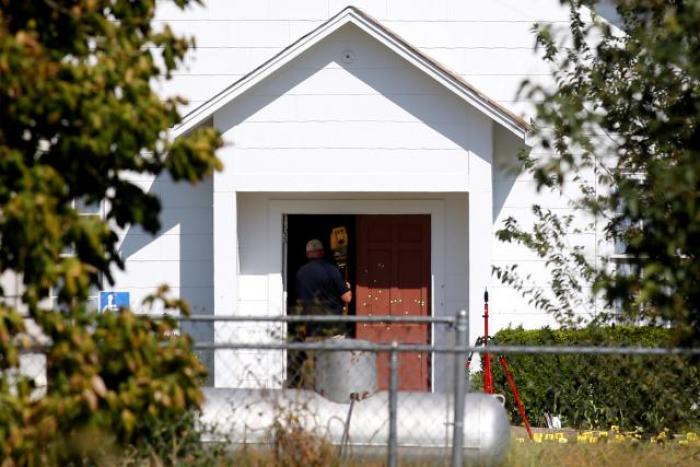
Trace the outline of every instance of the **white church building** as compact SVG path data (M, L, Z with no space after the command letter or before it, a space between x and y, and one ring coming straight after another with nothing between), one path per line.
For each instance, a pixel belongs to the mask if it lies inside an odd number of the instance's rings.
M197 40L187 66L161 88L164 95L180 94L190 100L183 123L172 131L175 138L202 124L219 128L227 145L218 153L225 169L199 185L176 184L166 178L137 179L142 188L161 195L163 228L155 237L133 228L123 232L120 249L127 268L117 274L114 290L129 292L132 308L163 282L191 304L195 315L285 315L294 298L293 274L303 261L303 245L313 236L327 243L333 228L344 226L349 236L348 277L355 294L351 314L453 316L459 308L469 310L472 343L482 330L483 292L488 287L491 297L492 333L510 324L536 328L553 322L492 276L492 266L517 263L522 271L545 278L544 263L529 251L497 241L494 234L506 217L513 216L527 224L533 203L562 210L569 209L565 195L537 194L534 180L527 174L513 172L518 152L527 147L532 104L516 97L521 80L550 80L547 67L535 51L532 24L539 20L567 24L567 11L555 0L369 0L342 2L331 0L210 0L207 5L182 12L173 7L161 8L157 21ZM218 350L207 357L215 387L275 386L286 362L281 352ZM254 322L191 325L196 340L211 342L265 342L276 338L272 332L280 326ZM357 337L378 341L445 343L450 338L444 329L402 325L376 327L357 325ZM422 378L413 389L440 390L446 363L438 356L431 360L406 362ZM580 234L576 240L594 249L600 235L593 231ZM244 374L234 362L248 362Z

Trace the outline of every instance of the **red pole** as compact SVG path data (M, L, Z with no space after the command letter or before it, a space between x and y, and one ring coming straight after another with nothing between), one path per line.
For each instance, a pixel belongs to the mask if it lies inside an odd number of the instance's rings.
M527 432L530 439L532 440L533 436L530 424L522 402L520 398L512 375L507 364L505 357L502 354L499 358L500 363L502 367L507 380L515 399L520 414L525 426Z
M490 394L494 393L493 379L492 372L491 357L489 353L485 351L484 354L484 392ZM484 295L484 347L487 347L489 336L488 321L489 317L488 298L488 291L486 289Z

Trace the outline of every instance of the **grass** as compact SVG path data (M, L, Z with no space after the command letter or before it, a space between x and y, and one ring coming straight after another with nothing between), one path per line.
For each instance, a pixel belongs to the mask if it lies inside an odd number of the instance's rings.
M696 466L700 465L700 447L682 446L671 444L664 445L647 443L621 444L614 443L594 444L561 444L551 443L515 442L502 467L633 467ZM350 459L342 463L331 449L314 452L308 458L309 452L302 449L293 454L288 451L282 455L248 449L234 453L219 465L235 465L245 467L279 466L292 467L309 465L318 466L359 467L381 467L386 465L386 458L379 457L371 459L365 458ZM413 460L400 457L399 465L406 467L420 467L445 466L449 465L449 458Z
M539 443L526 442L514 444L503 467L603 467L607 466L624 467L696 466L700 465L700 447L641 443L570 444Z
M700 466L700 436L694 433L688 433L684 436L658 435L650 441L642 441L636 432L622 434L619 430L579 432L571 430L556 433L537 429L537 442L526 440L523 428L514 427L511 449L501 467L633 467ZM215 467L233 465L241 467L265 467L269 466L292 467L381 467L386 465L386 455L381 451L370 457L355 457L345 460L339 459L337 447L314 435L300 429L288 431L280 430L275 433L274 442L265 449L251 445L232 451L223 446L218 449L201 449L192 457L183 459L182 465ZM448 450L443 457L410 457L399 452L399 465L406 467L446 466L450 464ZM162 465L151 458L111 464L117 466L144 466Z

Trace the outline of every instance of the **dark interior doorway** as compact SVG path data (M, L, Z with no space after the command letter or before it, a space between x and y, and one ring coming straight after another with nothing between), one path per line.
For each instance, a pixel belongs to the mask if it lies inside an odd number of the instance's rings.
M347 270L347 280L354 292L355 284L356 258L355 234L356 228L356 216L352 215L287 215L287 269L286 273L287 295L287 304L288 310L294 307L297 303L296 271L307 262L305 250L306 243L312 239L319 239L324 244L326 260L337 265L331 250L331 236L335 228L344 227L348 235ZM355 314L355 303L353 299L348 308L348 314ZM352 333L354 338L354 327Z
M330 245L334 229L344 227L347 233L347 278L354 296L346 312L350 315L377 316L381 315L404 316L431 316L430 215L288 215L286 224L287 242L287 268L286 273L287 309L289 314L300 312L297 307L296 272L307 262L305 248L307 242L313 238L323 242L326 260L337 265ZM332 327L332 333L379 343L397 342L415 344L431 344L430 328L427 324L403 323L362 324ZM399 386L401 390L429 391L431 387L431 356L408 352L399 356ZM303 352L288 353L288 385L305 388L303 365L307 358ZM378 357L378 385L380 389L388 388L388 356L381 353ZM296 340L304 339L304 324L288 326L289 337Z
M307 242L312 239L318 239L323 243L326 260L338 266L331 247L331 236L334 230L340 227L344 227L347 234L347 252L345 264L343 270L354 294L355 282L356 249L355 244L356 220L354 215L287 215L286 222L286 274L287 314L299 313L296 273L307 261L305 249ZM314 358L304 352L298 351L287 351L287 377L286 386L291 387L311 389L310 385L311 380L307 363ZM302 340L307 331L303 323L294 324L289 323L288 334L291 340ZM351 325L344 326L335 324L328 327L327 331L342 333L350 337L355 337L355 326ZM347 314L355 314L355 304L354 300L348 305Z

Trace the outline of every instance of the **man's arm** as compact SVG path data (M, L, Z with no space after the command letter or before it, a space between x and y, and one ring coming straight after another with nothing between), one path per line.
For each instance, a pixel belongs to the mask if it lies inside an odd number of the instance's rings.
M346 292L342 294L340 298L344 302L342 303L349 304L352 300L352 293L349 282L345 282L345 283L347 290Z
M340 296L341 301L345 304L351 303L352 298L352 292L349 283L345 281L340 271L336 266L332 266L332 277L336 287Z

